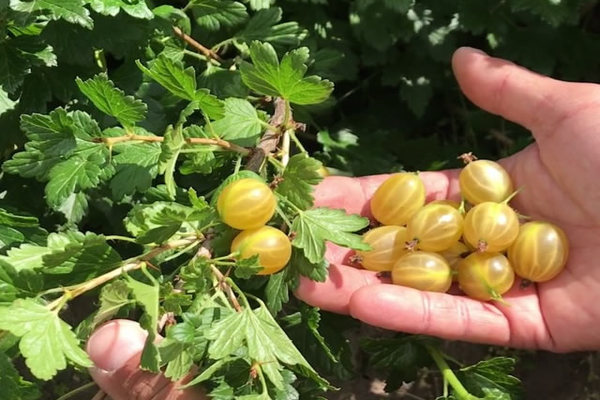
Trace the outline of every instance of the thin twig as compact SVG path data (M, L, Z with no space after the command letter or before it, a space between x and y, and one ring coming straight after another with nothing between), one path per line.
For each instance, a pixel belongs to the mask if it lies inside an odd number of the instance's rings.
M219 138L186 138L185 141L188 144L193 144L212 145L221 147L225 149L237 152L243 155L249 155L251 151L248 149L243 147ZM159 136L146 136L133 134L129 135L114 137L107 137L98 139L99 142L103 142L111 147L118 143L130 141L159 142L163 142L165 137Z
M130 261L115 269L97 277L83 283L64 288L64 294L60 297L47 305L46 308L58 312L66 302L75 298L109 281L118 277L127 272L141 268L145 263L164 251L175 249L187 245L198 239L178 239L164 244L153 249L147 253Z
M226 292L228 296L230 301L237 312L241 312L242 308L238 301L232 288L227 284L225 276L222 274L220 270L213 265L211 265L211 270L217 278L222 289Z
M207 57L221 63L224 61L220 56L210 49L204 46L191 37L185 33L178 27L173 26L173 30L177 36L193 47L198 51Z

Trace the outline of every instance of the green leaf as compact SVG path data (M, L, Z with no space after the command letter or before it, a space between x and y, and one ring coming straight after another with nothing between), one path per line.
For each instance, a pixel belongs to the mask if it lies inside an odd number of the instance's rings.
M41 394L37 386L33 383L23 379L13 365L10 358L4 353L0 352L0 384L2 388L2 400L32 400L40 398Z
M292 243L295 246L303 249L305 255L310 262L315 264L321 262L325 253L325 241L327 240L339 245L358 250L369 250L369 246L362 242L361 236L350 233L364 228L369 224L368 219L355 215L348 215L342 210L338 209L316 208L299 213L293 222L291 230L297 234Z
M89 158L92 163L100 163L108 158L108 149L103 145L94 142L95 138L101 137L101 133L97 124L88 114L78 111L67 113L63 108L59 108L46 115L39 114L21 115L21 127L30 141L25 146L25 150L15 154L12 159L5 162L2 167L6 172L20 175L24 177L35 177L40 180L48 180L53 167L71 157L78 157L81 161ZM111 172L111 168L104 168L102 176L106 178L106 174ZM56 186L61 186L61 182L56 182Z
M20 338L19 348L25 359L26 364L37 379L49 380L59 371L66 368L68 360L79 366L87 368L93 366L87 355L80 347L77 339L70 326L59 318L57 314L29 299L18 299L8 307L0 308L0 330L8 331Z
M5 256L0 256L0 259L8 263L18 271L26 269L31 269L40 268L43 264L42 260L44 255L50 254L53 251L47 247L29 244L26 243L17 248L10 249Z
M181 229L185 233L189 233L201 228L217 217L213 208L207 207L201 209L185 206L175 202L162 202L158 201L149 205L141 204L135 206L129 213L125 222L126 229L133 235L138 238L138 242L143 243L155 243L159 244L165 242Z
M143 308L145 312L140 321L142 327L148 331L148 334L143 352L141 358L141 368L154 372L160 372L160 358L158 350L154 342L156 337L156 331L158 326L159 308L159 287L156 281L152 278L152 285L145 284L132 278L126 274L126 283L136 300ZM146 277L151 277L147 272Z
M118 266L122 261L120 255L111 246L106 243L106 239L102 236L88 232L85 235L79 232L71 232L67 234L54 234L49 237L49 242L48 247L52 249L51 253L47 254L42 257L43 267L43 272L48 275L46 279L50 280L51 275L55 275L54 280L63 284L73 283L88 280L100 275L105 272ZM68 241L66 243L54 246L50 242L55 239Z
M277 7L260 10L254 14L244 29L235 35L236 41L243 42L245 46L253 41L258 40L271 43L280 46L297 46L307 37L308 32L300 27L297 22L287 22L278 24L282 18L282 9Z
M18 271L11 265L0 258L0 306L7 306L19 297L29 297L37 295L43 288L43 278L40 273L25 269Z
M422 117L433 95L433 91L430 80L424 77L420 77L416 79L409 79L403 78L403 83L400 89L400 97L418 117Z
M283 380L280 362L287 365L298 365L314 375L313 379L324 382L313 370L273 318L267 308L261 307L256 310L245 309L241 312L232 314L216 322L206 333L206 337L212 341L209 348L211 358L218 360L235 353L244 343L248 348L248 356L261 364L263 371L276 388L283 389Z
M283 307L283 305L289 301L289 281L287 269L285 269L278 273L270 275L265 289L266 303L270 311L275 314L279 312Z
M96 326L111 318L123 307L133 302L129 299L130 289L126 283L120 279L104 286L99 295L100 305L93 319L92 326Z
M318 171L322 166L321 162L315 159L309 157L304 154L296 154L290 158L289 162L284 171L282 178L283 179L278 185L276 189L277 193L283 196L300 208L304 210L313 207L313 196L314 186L321 182L322 178Z
M235 98L229 98L224 101L224 117L212 123L212 127L219 136L228 140L243 139L257 136L262 132L263 128L262 124L264 123L259 116L257 110L253 107L251 103L246 100Z
M6 112L12 110L18 102L19 101L15 101L11 100L8 96L8 93L3 89L2 85L0 85L0 115L1 115Z
M54 166L50 171L49 176L49 181L45 189L46 199L51 207L58 208L74 193L97 186L111 176L114 171L111 165L107 165L108 161L103 153L93 153L89 152L86 158L77 156L71 158Z
M313 307L303 304L299 312L301 319L300 325L296 326L297 331L293 338L301 339L299 336L303 333L309 337L302 340L313 342L318 346L318 351L313 346L311 349L313 353L317 351L321 353L333 363L340 363L341 361L338 355L334 354L333 351L328 344L326 340L319 330L319 328L321 321L321 316L319 308Z
M169 196L173 199L175 198L176 190L176 184L174 178L174 176L177 160L182 149L185 144L183 133L180 127L169 127L164 136L164 140L161 145L161 154L159 158L159 173L164 175L165 183Z
M198 84L210 90L210 92L221 98L234 97L244 98L248 96L248 90L242 82L239 70L231 70L215 66L209 63L206 68L198 78Z
M333 84L316 76L304 77L307 69L306 63L309 57L309 50L304 47L297 49L285 54L280 63L273 47L267 43L253 42L250 47L250 54L253 64L245 62L241 65L242 80L250 89L265 95L281 97L293 103L303 105L320 103L327 99L333 90Z
M462 368L456 374L469 392L477 396L482 396L486 399L516 400L522 398L523 394L519 379L511 375L515 366L515 359L507 357L497 357L480 362L474 365Z
M118 154L113 157L113 162L115 166L116 172L110 183L111 188L114 199L121 199L126 195L130 195L136 192L144 192L151 187L153 179L158 175L158 163L161 153L161 145L157 143L128 143L121 145L116 145L114 151Z
M52 20L63 19L68 22L80 25L88 29L93 29L93 20L89 17L89 12L85 7L85 2L82 0L35 0L29 1L11 0L11 8L16 11L31 13L41 11Z
M144 119L147 111L147 107L142 101L138 100L131 96L126 96L123 91L114 87L113 81L109 80L106 74L100 74L85 81L77 78L76 83L83 94L90 99L97 108L108 115L112 116L125 126L131 126Z
M131 1L125 0L90 0L90 4L93 10L103 15L111 16L115 16L122 10L134 18L147 19L152 19L154 15L152 11L148 7L145 0L135 0Z
M175 381L184 378L190 371L193 365L193 360L189 352L183 350L178 356L168 363L167 367L164 372L165 377ZM205 373L206 369L202 372Z
M292 250L292 256L288 268L298 273L299 274L307 277L314 281L323 282L325 281L328 275L328 268L329 264L327 260L323 258L319 261L315 263L311 263L306 257L301 249L294 247Z
M151 63L150 69L144 66L140 61L136 61L139 68L148 76L176 96L191 101L195 99L196 91L196 78L194 69L191 66L185 69L181 63L174 62L164 56L160 56Z
M174 95L183 99L190 101L196 101L197 107L201 109L211 118L216 119L223 117L223 103L205 89L197 90L196 77L195 71L192 67L184 68L181 63L173 61L162 55L153 61L149 69L136 60L137 65L143 72L162 86Z
M258 259L258 255L254 255L254 256L244 259L236 261L236 266L234 270L234 274L237 278L244 279L248 279L253 276L260 272L263 268Z
M27 72L27 70L30 66L29 62L24 58L18 48L13 45L11 41L0 43L0 87L8 93L12 93L16 91L23 82L23 79Z
M242 23L248 18L246 7L242 4L236 1L222 0L194 0L190 3L193 5L193 9L197 24L201 27L211 31L218 31L227 28L233 27Z
M86 194L82 192L78 192L76 193L72 193L63 201L61 205L56 208L58 212L59 211L64 215L66 219L69 224L75 224L81 221L86 214L89 208L88 201Z
M364 338L360 340L360 345L363 350L370 355L369 360L374 369L388 373L395 378L388 381L388 389L395 390L396 386L404 381L414 381L417 377L418 370L423 367L431 364L431 360L427 352L417 336L404 337L385 339L387 338Z

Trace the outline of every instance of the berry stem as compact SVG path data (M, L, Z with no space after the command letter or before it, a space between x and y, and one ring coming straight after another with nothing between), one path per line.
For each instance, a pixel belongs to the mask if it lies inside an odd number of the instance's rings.
M446 361L442 353L436 348L430 345L426 344L425 347L429 354L432 358L440 371L444 379L453 389L457 399L462 400L481 400L481 399L469 393L457 377Z

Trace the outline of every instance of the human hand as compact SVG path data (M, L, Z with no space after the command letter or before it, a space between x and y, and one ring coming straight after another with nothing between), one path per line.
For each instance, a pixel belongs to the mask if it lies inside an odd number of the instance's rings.
M501 59L492 58L474 49L461 48L453 55L453 69L461 89L469 99L481 108L524 126L532 132L536 142L518 153L500 161L512 177L516 187L524 187L511 203L522 213L537 219L552 221L563 228L570 241L570 256L565 270L553 280L523 288L518 280L510 291L503 296L508 304L480 302L466 297L440 293L425 292L386 283L373 272L344 265L349 251L328 244L327 258L331 263L329 276L326 282L318 283L303 279L296 295L307 303L333 312L346 313L371 325L409 333L433 335L443 338L517 347L546 349L559 352L600 348L600 269L597 265L600 254L600 187L597 178L600 162L600 86L595 84L562 82L538 75ZM349 212L370 216L368 202L377 187L387 176L359 178L329 177L316 189L317 205L345 209ZM458 170L420 174L427 189L429 199L458 198Z
M138 323L130 320L113 320L103 325L94 332L87 343L87 351L95 366L90 369L90 374L99 387L110 396L112 400L203 400L207 398L197 386L184 390L177 389L186 381L173 382L162 375L145 372L140 369L140 357L148 333L140 327Z

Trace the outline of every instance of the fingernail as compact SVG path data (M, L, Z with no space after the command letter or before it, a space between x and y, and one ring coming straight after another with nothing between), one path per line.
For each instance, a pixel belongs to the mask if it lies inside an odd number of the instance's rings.
M119 369L125 365L131 358L142 352L147 335L147 332L141 328L137 322L126 320L114 320L103 325L96 330L89 339L87 345L87 351L91 359L97 368L111 372Z

